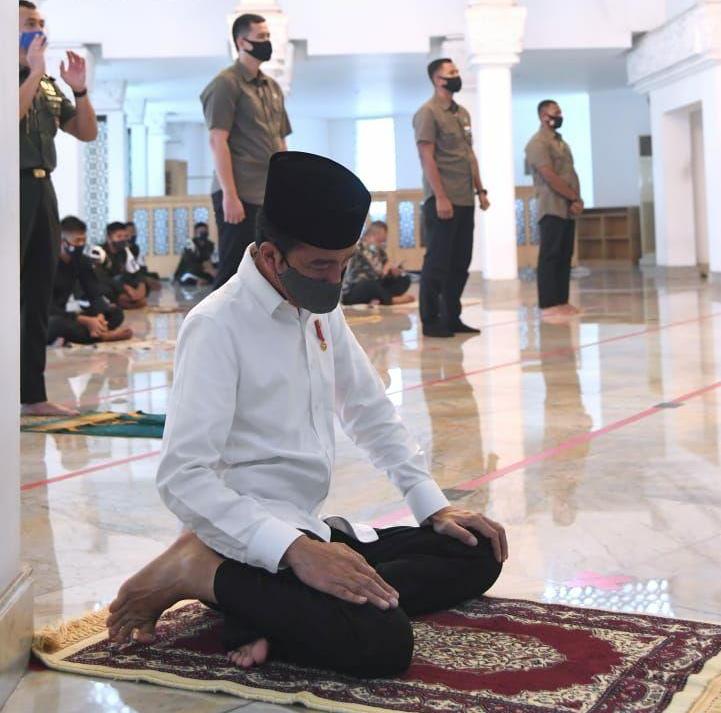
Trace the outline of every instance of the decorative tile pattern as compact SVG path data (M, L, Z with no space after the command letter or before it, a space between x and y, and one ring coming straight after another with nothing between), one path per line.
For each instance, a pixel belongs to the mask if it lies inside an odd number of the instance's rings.
M517 245L523 247L526 243L526 224L525 205L525 201L519 198L515 200L515 213L516 223Z
M193 223L203 222L208 223L210 217L208 208L204 206L195 206L193 209Z
M174 253L180 255L187 245L190 238L189 211L187 207L175 207L173 210L173 237Z
M540 245L540 232L538 224L539 217L538 208L538 198L532 198L529 202L529 218L531 222L531 245Z
M416 247L415 232L415 207L413 201L401 201L398 206L399 214L399 232L400 230L399 243L401 248L412 248Z
M153 247L152 254L157 255L168 255L170 247L169 244L169 212L167 208L155 208L153 211Z
M132 219L136 226L137 234L137 243L140 249L141 255L147 255L149 242L149 218L147 209L134 209Z
M83 167L82 216L88 227L88 237L91 243L100 243L104 241L106 224L110 221L108 202L108 133L106 117L101 115L98 119L98 135L95 141L88 143L84 145ZM112 216L112 220L122 220L125 216Z

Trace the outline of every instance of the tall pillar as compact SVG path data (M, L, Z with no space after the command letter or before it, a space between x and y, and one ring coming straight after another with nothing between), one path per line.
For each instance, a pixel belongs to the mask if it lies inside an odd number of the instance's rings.
M721 202L711 199L721 179L721 166L715 158L721 150L721 130L718 119L721 108L721 34L717 30L721 25L721 2L708 0L692 4L660 27L643 35L628 55L627 68L629 85L650 98L653 151L653 174L657 265L665 267L688 267L698 264L697 243L703 256L707 254L711 272L721 274ZM696 134L695 139L703 143L704 166L694 165L692 116L700 110L703 136Z
M126 128L124 110L123 111L126 85L124 80L97 82L93 95L93 101L97 114L104 118L103 132L105 167L105 175L96 177L104 183L106 199L105 204L106 222L125 219L126 206L127 176ZM86 196L86 202L90 199Z
M476 90L476 114L477 125L474 131L474 148L478 157L482 180L489 193L492 208L481 214L481 240L480 261L484 278L491 280L517 279L517 255L515 205L514 155L512 131L512 110L511 67L519 61L527 8L519 6L515 0L469 0L466 12L466 38L469 55L469 64L474 75Z
M62 131L58 131L55 143L58 163L53 175L53 181L57 196L60 216L71 214L81 216L83 212L83 195L85 144ZM94 57L86 46L66 46L53 44L46 52L46 61L47 73L56 79L62 91L74 102L72 91L60 78L60 65L63 60L67 64L66 52L70 49L85 59L86 65L88 89L92 101L94 72Z
M3 455L3 467L0 487L0 709L19 680L27 664L33 628L33 606L32 585L29 569L21 569L20 557L19 380L19 192L18 180L19 170L17 113L13 108L18 106L18 87L16 71L17 53L17 9L13 3L1 3L0 8L0 91L6 110L0 113L0 148L3 158L3 166L0 172L0 213L3 217L5 239L0 242L0 261L4 267L3 278L0 282L0 329L4 336L3 348L0 352L0 369L3 375L3 387L0 393L0 450Z
M229 40L230 55L235 59L238 53L231 36L230 30L235 19L240 15L246 13L256 14L265 18L268 25L273 46L273 55L270 61L264 64L262 69L264 73L274 78L279 83L285 95L289 94L292 78L294 45L289 41L288 19L276 0L241 0L237 5L232 14L228 16Z
M162 196L166 195L165 172L165 146L167 139L165 113L150 113L146 111L147 139L147 196Z
M125 104L126 120L130 130L130 145L129 150L130 172L130 195L142 197L148 195L147 141L147 127L145 123L145 100L126 100Z

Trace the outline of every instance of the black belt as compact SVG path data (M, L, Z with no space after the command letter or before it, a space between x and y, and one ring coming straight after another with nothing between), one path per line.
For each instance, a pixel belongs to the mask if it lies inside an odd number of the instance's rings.
M44 179L50 177L50 171L43 168L24 168L26 169L21 169L20 174L22 176L26 176L31 177L37 179Z

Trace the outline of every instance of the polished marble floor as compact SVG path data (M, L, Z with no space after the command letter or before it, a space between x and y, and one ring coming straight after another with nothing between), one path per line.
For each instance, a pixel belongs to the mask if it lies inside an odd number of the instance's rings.
M484 329L479 337L424 341L414 307L347 310L348 319L386 383L389 396L429 454L433 474L453 501L481 509L507 526L512 555L491 594L721 622L721 285L704 282L693 270L672 275L611 265L594 265L590 276L572 282L572 298L585 312L566 324L540 324L532 281L489 286L472 277L466 292L464 320ZM23 557L35 569L37 626L106 605L123 579L164 548L179 528L160 502L153 482L159 447L158 441L22 434ZM90 408L163 412L172 375L173 344L184 313L200 296L164 287L152 310L128 316L137 338L131 344L49 350L49 390L53 399ZM274 710L234 699L34 671L26 676L4 709L8 712L121 712ZM325 510L382 524L409 520L398 494L340 434L336 478Z

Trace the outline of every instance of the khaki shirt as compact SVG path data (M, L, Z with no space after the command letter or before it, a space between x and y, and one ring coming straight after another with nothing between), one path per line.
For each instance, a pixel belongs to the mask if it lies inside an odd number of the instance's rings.
M235 184L239 197L248 203L259 205L263 203L269 160L272 155L282 149L282 141L292 130L284 105L283 93L276 81L261 72L254 78L239 61L218 74L203 91L200 97L208 129L221 129L229 132L228 140ZM212 192L221 190L216 173L213 182Z
M45 75L42 79L30 109L19 123L19 141L20 169L42 168L49 172L56 168L57 159L54 141L57 131L76 115L76 108L62 92L53 78ZM30 71L28 67L19 67L19 84L22 84L29 75Z
M554 172L574 190L580 194L580 183L574 168L573 156L570 147L564 142L560 133L542 127L528 143L525 149L527 163L532 170L533 179L538 201L538 216L539 220L546 215L554 215L565 219L574 218L569 213L570 201L553 190L540 173L538 169L544 165L551 166Z
M413 119L416 142L429 142L435 145L435 159L446 194L452 204L462 206L474 206L474 191L473 176L474 156L472 146L471 119L468 110L454 102L446 109L435 95L419 108ZM424 172L423 178L424 200L433 196L433 190Z

